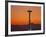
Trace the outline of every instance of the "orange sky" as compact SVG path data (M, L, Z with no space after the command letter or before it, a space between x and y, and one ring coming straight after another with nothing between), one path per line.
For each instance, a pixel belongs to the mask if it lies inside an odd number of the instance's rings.
M38 24L40 24L41 20L41 7L31 6L17 6L13 5L15 6L11 6L11 24L14 25L24 25L25 23L25 25L29 24L29 12L28 14L27 10L32 10L30 17L31 15L30 19L31 23Z

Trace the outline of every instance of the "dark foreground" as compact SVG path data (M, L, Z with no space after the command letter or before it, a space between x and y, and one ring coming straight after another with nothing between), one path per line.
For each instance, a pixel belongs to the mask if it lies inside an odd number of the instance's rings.
M11 31L22 31L33 30L40 30L41 29L41 25L40 24L34 25L32 24L31 26L27 25L11 25Z

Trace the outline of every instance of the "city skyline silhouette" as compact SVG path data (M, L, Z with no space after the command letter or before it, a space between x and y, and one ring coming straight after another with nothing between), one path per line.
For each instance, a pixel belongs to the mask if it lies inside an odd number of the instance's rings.
M13 6L12 4L11 9L11 31L19 31L32 30L40 30L41 28L41 7L29 6ZM28 14L28 12L29 12L29 13ZM30 12L31 12L31 13L30 14ZM21 28L21 29L20 30L20 28Z

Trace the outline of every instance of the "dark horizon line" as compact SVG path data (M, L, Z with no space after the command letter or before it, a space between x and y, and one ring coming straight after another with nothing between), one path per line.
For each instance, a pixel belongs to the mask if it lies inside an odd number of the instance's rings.
M39 24L29 24L32 25L41 25ZM21 25L19 24L10 24L13 25ZM30 25L28 24L21 24L24 25Z
M29 23L32 24L36 24L34 23ZM40 22L40 24L41 24L41 23Z

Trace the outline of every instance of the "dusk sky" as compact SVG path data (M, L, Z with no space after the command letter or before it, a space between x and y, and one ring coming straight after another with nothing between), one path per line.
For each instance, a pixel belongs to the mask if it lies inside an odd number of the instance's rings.
M27 10L32 10L30 17L30 19L31 23L38 24L42 23L41 22L41 7L33 6L20 6L12 5L11 8L11 24L14 25L28 25L29 23L29 12L28 14Z

